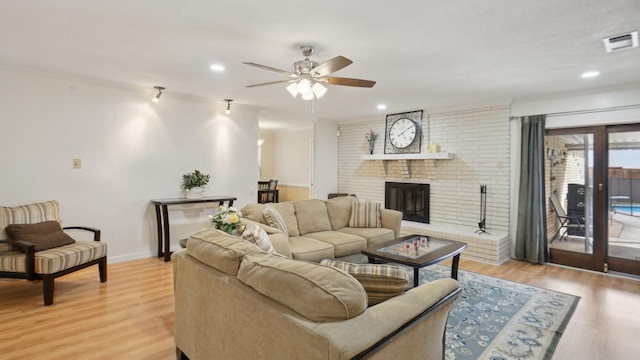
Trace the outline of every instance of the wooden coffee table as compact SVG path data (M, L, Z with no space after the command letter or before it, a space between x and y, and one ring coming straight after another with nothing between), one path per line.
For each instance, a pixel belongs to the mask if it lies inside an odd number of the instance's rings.
M448 258L453 257L451 268L451 277L457 280L457 276L460 253L467 247L466 243L429 236L419 235L409 235L378 244L361 251L364 255L368 256L370 263L379 262L379 260L386 262L392 262L414 267L414 287L418 286L419 280L419 269L439 262Z

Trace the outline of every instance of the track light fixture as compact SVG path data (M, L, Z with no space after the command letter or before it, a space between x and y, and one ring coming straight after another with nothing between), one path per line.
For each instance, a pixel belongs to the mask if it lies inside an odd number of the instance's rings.
M231 108L230 110L231 102L234 100L230 99L225 99L223 100L227 102L227 108L226 106L225 114L229 115L231 112Z
M165 87L158 86L154 86L154 88L158 90L158 94L151 100L155 103L158 103L159 101L160 96L162 95L162 91L165 90Z

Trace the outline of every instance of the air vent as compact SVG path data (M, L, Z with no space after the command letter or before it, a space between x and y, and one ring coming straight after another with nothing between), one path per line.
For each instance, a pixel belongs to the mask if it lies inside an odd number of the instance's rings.
M633 32L619 35L603 39L604 44L607 52L610 52L637 47L638 47L638 31Z

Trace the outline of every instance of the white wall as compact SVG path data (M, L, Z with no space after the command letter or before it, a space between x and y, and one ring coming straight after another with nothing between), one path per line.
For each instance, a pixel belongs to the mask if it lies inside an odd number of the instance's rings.
M260 139L264 140L264 141L261 147L261 155L260 180L264 180L277 179L277 175L275 173L275 158L274 154L275 148L275 136L273 132L267 132L261 131L259 135Z
M279 181L279 185L307 187L310 185L310 157L311 141L313 138L313 130L300 130L298 131L281 131L275 134L274 166L275 170L274 172Z
M1 171L0 206L11 206L53 199L60 201L63 225L86 225L101 228L103 241L108 242L110 262L155 255L157 238L154 208L149 204L151 199L181 196L181 175L196 168L212 175L206 195L236 195L238 206L255 201L255 189L258 176L257 164L258 114L234 105L232 115L224 115L225 105L213 101L209 103L172 95L170 86L158 104L151 103L152 91L79 79L73 79L0 68L0 142L4 149ZM207 214L212 211L190 206L183 210L170 212L174 249L179 240L197 228L208 224ZM82 158L82 169L72 169L72 158Z
M313 183L311 198L324 199L328 199L328 194L337 192L338 186L338 138L337 134L338 130L338 126L337 122L324 119L314 122L314 134L313 175L312 181Z

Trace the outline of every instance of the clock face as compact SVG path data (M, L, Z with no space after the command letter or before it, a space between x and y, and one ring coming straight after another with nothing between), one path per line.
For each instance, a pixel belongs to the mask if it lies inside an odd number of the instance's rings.
M392 124L389 130L389 140L392 145L397 148L402 149L407 147L412 144L415 139L417 132L415 123L411 120L407 118L400 118Z
M420 153L421 149L421 140L423 135L422 122L422 110L388 115L386 116L384 154L407 154Z

